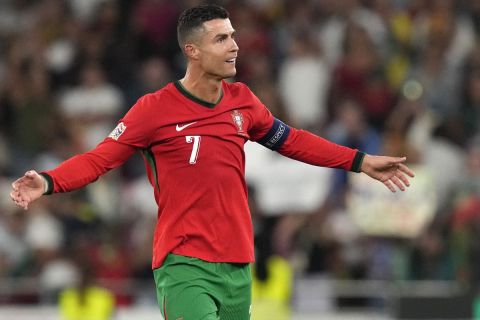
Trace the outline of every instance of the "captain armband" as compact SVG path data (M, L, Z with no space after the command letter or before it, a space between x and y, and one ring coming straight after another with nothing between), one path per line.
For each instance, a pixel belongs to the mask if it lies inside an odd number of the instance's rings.
M273 124L271 128L265 136L257 142L262 145L272 150L278 150L283 144L286 140L288 136L290 131L290 127L281 121L275 118Z

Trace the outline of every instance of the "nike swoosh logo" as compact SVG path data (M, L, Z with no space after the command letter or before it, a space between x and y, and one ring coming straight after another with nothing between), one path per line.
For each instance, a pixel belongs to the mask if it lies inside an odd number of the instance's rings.
M176 127L176 131L178 132L183 130L189 126L194 124L198 121L194 121L196 122L189 123L182 126L179 126L177 123Z

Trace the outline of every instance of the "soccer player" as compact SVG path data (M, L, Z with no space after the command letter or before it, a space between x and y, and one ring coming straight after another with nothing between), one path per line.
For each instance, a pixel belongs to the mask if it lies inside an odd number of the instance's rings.
M92 151L70 158L52 170L39 173L32 170L14 182L11 197L18 206L27 209L29 204L43 195L74 190L89 184L108 171L119 166L138 150L143 153L149 180L154 190L154 196L159 208L153 244L153 259L152 264L159 306L165 319L197 320L201 319L244 320L249 319L251 299L251 264L254 260L252 226L247 200L247 190L244 175L245 158L243 147L247 140L255 141L286 156L306 163L364 173L381 182L393 192L398 188L403 191L409 184L407 175L413 177L413 172L404 164L405 158L367 155L359 151L334 144L308 132L290 127L274 117L245 84L223 81L236 75L235 63L239 50L234 38L235 33L226 10L216 5L202 5L185 10L179 18L177 29L179 43L188 60L187 70L183 79L169 84L156 92L143 96L118 123L110 135Z

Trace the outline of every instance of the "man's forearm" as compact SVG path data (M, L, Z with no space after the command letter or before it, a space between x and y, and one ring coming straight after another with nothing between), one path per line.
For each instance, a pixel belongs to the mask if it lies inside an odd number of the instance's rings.
M317 166L336 168L340 168L349 171L360 172L363 159L365 155L363 152L333 143L325 139L303 130L299 130L291 128L288 138L278 151L283 155L293 159Z
M91 151L71 158L62 163L55 169L39 173L46 179L48 186L45 194L61 192L66 192L78 189L96 180L102 175L108 171L121 165L137 150L133 147L119 143L108 138Z

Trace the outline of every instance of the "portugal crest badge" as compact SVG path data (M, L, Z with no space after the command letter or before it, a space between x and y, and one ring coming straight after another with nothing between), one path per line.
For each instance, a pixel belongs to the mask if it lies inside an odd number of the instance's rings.
M245 133L243 129L244 119L243 120L243 115L240 111L236 110L233 110L231 114L233 122L237 128L238 132L238 134L245 135Z

